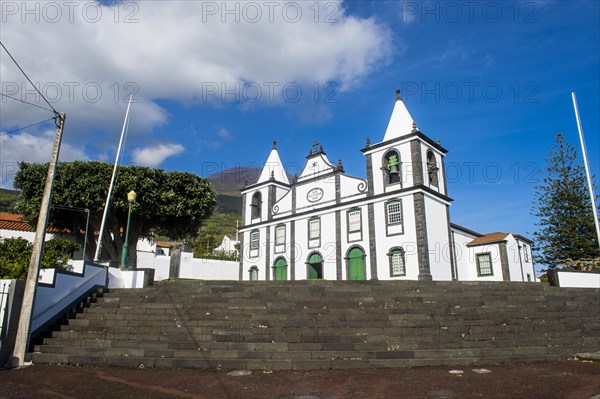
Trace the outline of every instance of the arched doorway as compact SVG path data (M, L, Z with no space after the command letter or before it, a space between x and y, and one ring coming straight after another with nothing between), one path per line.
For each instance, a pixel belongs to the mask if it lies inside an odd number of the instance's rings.
M278 259L277 259L273 268L274 270L274 280L279 281L283 281L287 280L287 263L285 259L284 258L280 258Z
M322 256L318 253L314 253L309 256L307 263L308 270L307 275L308 279L323 279L323 263Z
M348 263L348 280L366 280L366 273L365 254L363 250L358 247L353 247L348 253L347 261Z

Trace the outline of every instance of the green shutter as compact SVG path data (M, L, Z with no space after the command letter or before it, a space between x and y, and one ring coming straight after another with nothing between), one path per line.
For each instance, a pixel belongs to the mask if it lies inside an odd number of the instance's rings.
M287 262L283 259L281 258L276 261L275 266L275 280L280 281L288 280L287 279Z

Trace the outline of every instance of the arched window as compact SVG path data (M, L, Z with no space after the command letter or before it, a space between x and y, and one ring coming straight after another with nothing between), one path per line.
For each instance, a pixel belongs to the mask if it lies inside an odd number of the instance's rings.
M401 166L400 157L398 152L394 150L389 150L384 156L382 160L382 170L384 174L384 184L387 185L401 182Z
M404 250L400 247L392 248L388 254L390 267L390 276L394 277L401 276L406 276L405 257Z
M252 281L258 281L258 267L256 266L252 266L249 270L249 280Z
M262 198L262 194L258 191L252 196L251 207L251 217L252 219L261 218Z
M437 165L436 161L435 156L431 150L428 150L427 153L427 163L426 161L427 170L429 181L430 184L436 187L438 187L438 174L439 168Z

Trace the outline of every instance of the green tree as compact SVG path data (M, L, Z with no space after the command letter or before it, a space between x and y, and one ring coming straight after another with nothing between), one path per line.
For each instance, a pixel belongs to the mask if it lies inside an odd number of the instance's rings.
M600 256L600 252L597 240L592 209L583 166L576 162L577 152L565 139L561 133L556 136L555 143L546 159L548 165L544 168L545 176L542 184L536 187L532 212L538 219L536 224L537 230L533 233L536 243L536 251L539 261L551 268L559 266L572 266L581 265L581 262L592 262Z
M134 249L139 237L149 237L152 233L175 239L184 239L195 236L203 220L209 217L215 205L215 194L209 182L193 174L185 172L167 172L163 170L136 166L120 166L103 236L101 260L110 260L113 266L119 263L124 239L128 208L127 193L133 189L138 197L132 207L129 247ZM90 211L90 224L88 232L87 258L92 259L96 245L94 233L99 231L113 166L109 163L76 161L58 164L52 203L57 206L84 208ZM21 163L13 184L21 191L17 205L18 211L23 214L28 223L35 226L39 211L46 173L48 165ZM86 212L75 212L54 208L50 216L50 224L54 227L67 229L75 235L79 243L83 244L86 221ZM130 250L127 264L135 264L136 250Z
M0 278L5 279L26 279L28 272L32 249L32 244L28 241L20 237L3 240L0 244ZM56 239L48 240L44 245L44 250L41 268L56 268L60 270L65 270L69 259L71 259L74 252L81 247L77 244L68 240Z

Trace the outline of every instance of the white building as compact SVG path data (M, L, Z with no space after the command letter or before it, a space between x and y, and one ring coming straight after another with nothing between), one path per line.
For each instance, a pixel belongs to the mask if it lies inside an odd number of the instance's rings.
M374 144L368 139L362 151L365 157L367 179L345 175L341 161L331 163L318 142L311 147L303 171L290 182L280 159L275 143L256 183L243 188L243 225L240 229L240 246L243 250L240 263L240 280L294 280L309 279L352 280L376 279L441 280L474 280L535 281L535 275L530 249L531 241L520 236L506 233L481 234L450 223L449 207L452 200L448 197L444 165L445 149L420 131L397 91L395 105L382 141Z
M226 235L224 235L223 239L220 245L214 248L213 253L216 254L222 253L228 255L237 255L239 250L235 247L239 244L239 241L233 240Z

